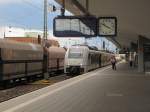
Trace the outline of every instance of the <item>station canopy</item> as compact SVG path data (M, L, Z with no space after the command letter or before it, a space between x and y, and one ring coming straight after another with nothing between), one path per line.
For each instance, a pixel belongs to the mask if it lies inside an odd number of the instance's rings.
M65 3L66 9L75 15L86 15L84 14L88 12L92 15L94 15L97 17L103 16L110 17L108 16L113 16L117 17L118 25L118 31L117 36L111 41L113 41L117 44L121 45L123 47L130 47L131 43L137 43L138 37L141 36L148 38L150 38L150 13L149 15L150 7L150 0L69 0L65 0ZM62 5L62 1L64 0L57 0L55 1ZM88 11L86 10L87 2L88 1Z

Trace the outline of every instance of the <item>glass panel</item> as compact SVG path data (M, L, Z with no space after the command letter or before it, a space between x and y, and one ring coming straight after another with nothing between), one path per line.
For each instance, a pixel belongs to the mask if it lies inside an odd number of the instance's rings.
M54 19L54 35L58 37L83 37L83 36L87 37L92 36L92 37L97 35L97 19L93 17L83 17L69 16L65 16L63 17L58 17Z
M68 58L82 58L83 56L83 54L81 53L74 52L76 53L71 52L71 54L70 52Z

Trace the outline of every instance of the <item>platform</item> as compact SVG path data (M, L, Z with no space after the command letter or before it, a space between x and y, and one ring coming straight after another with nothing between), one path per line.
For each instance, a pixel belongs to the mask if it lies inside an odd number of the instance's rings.
M0 112L150 112L150 76L142 73L137 72L136 68L130 68L128 63L123 62L117 65L117 70L113 71L109 65L109 67L101 68L97 70L75 77L42 89L36 91L16 98L2 103L0 105Z

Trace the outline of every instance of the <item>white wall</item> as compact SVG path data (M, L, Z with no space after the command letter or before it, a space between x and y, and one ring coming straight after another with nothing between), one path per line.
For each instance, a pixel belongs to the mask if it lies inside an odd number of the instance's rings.
M32 29L26 29L14 27L3 26L5 27L0 27L0 38L4 38L4 33L5 35L5 37L27 37L25 36L29 35L29 37L38 37L38 34L41 35L42 38L43 31Z
M5 27L4 32L5 32L5 36L8 37L24 37L25 33L25 29L13 27Z
M5 27L0 27L0 38L4 38L4 31Z

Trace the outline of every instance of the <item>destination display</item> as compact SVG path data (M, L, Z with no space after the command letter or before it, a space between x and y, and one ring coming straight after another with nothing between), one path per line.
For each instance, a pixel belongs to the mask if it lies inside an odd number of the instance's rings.
M61 17L56 17L54 20L54 35L58 37L90 37L88 36L93 37L97 36L97 19L93 17L83 17L67 16L59 16Z

